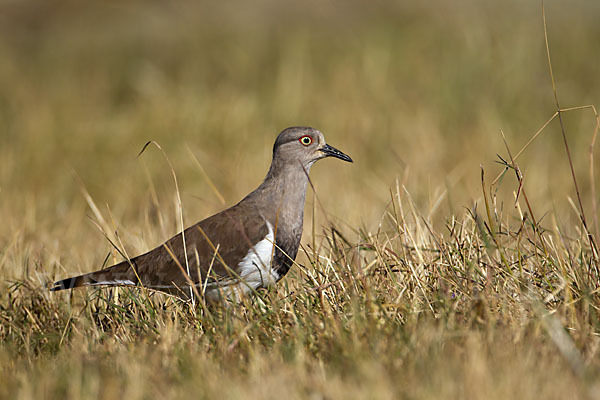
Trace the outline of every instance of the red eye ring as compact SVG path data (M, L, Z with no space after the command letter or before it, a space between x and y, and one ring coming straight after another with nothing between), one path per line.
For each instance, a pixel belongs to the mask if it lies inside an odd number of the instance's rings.
M299 138L299 142L305 146L309 146L313 141L312 137L309 135L305 135Z

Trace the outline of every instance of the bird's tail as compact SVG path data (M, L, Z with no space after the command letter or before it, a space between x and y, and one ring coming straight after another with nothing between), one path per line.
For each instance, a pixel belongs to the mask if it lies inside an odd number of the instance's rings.
M56 291L85 286L100 286L104 285L117 286L133 286L137 285L138 279L133 267L129 262L125 261L111 267L101 270L61 280L53 283L50 287L50 291Z

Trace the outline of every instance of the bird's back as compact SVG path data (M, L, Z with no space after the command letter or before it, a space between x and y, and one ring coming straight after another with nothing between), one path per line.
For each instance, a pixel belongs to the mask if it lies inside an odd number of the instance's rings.
M229 295L240 291L244 292L276 282L280 277L270 275L274 241L274 227L256 210L249 210L243 202L196 223L168 240L160 246L148 252L105 269L56 282L51 289L57 290L83 286L117 285L128 286L139 285L152 289L187 296L191 293L199 292L213 298L224 294Z

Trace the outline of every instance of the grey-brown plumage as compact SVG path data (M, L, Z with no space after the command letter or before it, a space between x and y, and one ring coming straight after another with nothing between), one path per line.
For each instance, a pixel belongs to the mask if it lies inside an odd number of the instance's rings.
M213 300L225 297L236 297L253 289L274 284L286 274L297 254L302 233L305 198L308 181L308 173L313 163L320 159L331 156L350 162L351 158L338 150L326 144L322 133L310 127L290 127L281 132L275 141L271 166L263 183L234 206L199 222L183 231L186 245L184 250L182 234L177 234L162 245L144 254L105 269L56 282L51 287L52 291L67 289L83 286L140 286L188 297L194 292Z

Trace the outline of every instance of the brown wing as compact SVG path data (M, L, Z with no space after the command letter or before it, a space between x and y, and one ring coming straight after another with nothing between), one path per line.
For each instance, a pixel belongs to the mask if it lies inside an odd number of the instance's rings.
M204 283L208 276L208 281L235 279L239 262L248 254L248 250L268 234L268 228L264 219L257 213L244 213L236 206L206 219L188 228L184 232L190 277L193 283ZM135 263L137 265L141 280L145 286L152 287L169 284L179 287L188 286L188 281L181 269L187 270L182 235L178 234L167 241L164 245L136 258ZM175 259L180 263L179 267Z
M237 277L237 265L247 255L250 248L267 236L269 229L264 219L259 213L244 209L240 204L214 215L188 228L184 232L186 246L184 253L183 239L181 233L173 237L162 245L142 255L133 258L130 263L126 261L103 270L56 282L50 290L59 290L82 286L109 285L142 285L149 288L170 292L176 292L189 287L189 283L198 284L214 284L219 281L228 281ZM186 274L189 266L189 276ZM187 264L185 255L187 252Z

